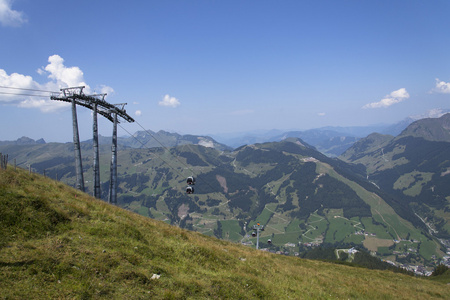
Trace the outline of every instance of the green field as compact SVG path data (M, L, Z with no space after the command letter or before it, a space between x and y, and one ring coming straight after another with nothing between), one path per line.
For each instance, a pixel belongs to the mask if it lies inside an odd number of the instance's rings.
M372 234L374 234L377 238L384 239L388 239L392 240L392 236L388 233L387 229L388 228L382 225L385 223L380 223L380 225L375 225L373 222L372 218L363 217L362 219L361 217L361 222L365 229L365 233Z
M224 221L220 221L220 222L222 226L222 238L226 240L234 241L238 241L242 239L241 230L243 229L239 226L239 222L236 220L222 220Z
M403 190L403 194L414 197L420 194L422 190L422 186L424 185L432 179L433 173L428 173L415 171L410 173L406 173L399 177L393 186L395 190L396 189Z
M296 232L300 231L300 230L299 226L301 222L302 223L299 219L293 219L288 225L286 228L286 232Z
M344 240L345 239L351 235L356 231L351 222L348 220L342 217L343 218L337 217L333 217L335 218L328 219L329 223L329 227L327 231L327 235L325 237L325 242L333 243Z

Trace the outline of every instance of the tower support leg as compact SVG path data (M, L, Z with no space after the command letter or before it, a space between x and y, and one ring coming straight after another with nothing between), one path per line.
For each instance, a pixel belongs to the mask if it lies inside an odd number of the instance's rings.
M110 171L110 181L109 198L108 202L113 204L117 204L117 125L118 121L117 117L117 113L114 113L113 131L112 142L112 157Z
M97 106L96 102L93 106L93 141L94 159L93 163L94 181L94 197L99 198L101 198L100 181L99 157L98 131L97 114Z
M260 231L258 228L257 233L257 241L256 248L258 251L259 247L259 239Z
M84 181L82 164L81 151L79 136L77 118L76 106L75 99L72 99L72 107L73 129L73 138L75 158L76 180L76 188L84 192L85 191L84 186Z

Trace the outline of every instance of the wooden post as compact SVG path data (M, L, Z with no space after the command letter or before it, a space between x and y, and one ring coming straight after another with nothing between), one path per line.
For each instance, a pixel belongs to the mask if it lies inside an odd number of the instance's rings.
M1 152L0 155L0 169L5 169L5 170L7 169L8 155L9 154L3 155Z

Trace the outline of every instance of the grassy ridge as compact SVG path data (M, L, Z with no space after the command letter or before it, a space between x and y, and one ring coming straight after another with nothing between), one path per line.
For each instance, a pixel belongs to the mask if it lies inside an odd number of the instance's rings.
M247 299L269 298L280 299L325 299L330 298L375 299L447 298L449 294L449 288L446 282L436 282L385 271L377 271L271 254L174 227L107 204L55 181L20 170L16 171L10 170L0 170L0 296L5 299L93 298L136 299L144 298L163 299L214 298ZM152 279L154 274L160 275L160 279Z
M434 255L439 259L444 255L435 239L431 240L422 227L415 226L404 212L401 218L386 197L377 195L373 186L359 180L359 176L349 176L352 172L348 167L327 158L313 150L301 147L294 141L285 141L278 143L259 144L245 147L238 151L223 153L213 149L192 145L185 145L167 150L162 148L146 149L124 149L119 152L119 166L118 205L147 217L178 225L183 228L196 230L206 235L212 235L234 242L253 240L247 237L253 224L259 222L265 225L264 238L272 237L275 245L294 244L311 242L364 244L363 236L354 234L360 230L367 230L366 223L371 227L370 233L376 234L379 239L393 240L410 238L421 242L405 249L399 247L383 249L381 258L407 264L423 264L429 269L435 265ZM31 163L35 171L43 174L44 169L49 177L56 178L74 186L73 158L67 156L71 153L68 145L52 147L41 145L21 149L17 146L11 150L22 165ZM88 192L92 194L92 148L85 144L83 149L86 186ZM186 176L196 173L198 181L195 195L186 195L184 191ZM100 156L102 179L109 178L109 154ZM108 181L102 184L103 199L107 199ZM301 220L297 227L286 230L292 220ZM408 256L399 260L393 252L407 252ZM245 233L243 223L223 222L229 220L240 220L248 222ZM348 217L353 220L341 226L343 220L334 217ZM372 216L368 222L353 218L358 216L363 218ZM291 252L301 251L300 247L288 247ZM357 228L353 226L359 222L363 225ZM318 213L321 217L309 218ZM384 241L380 241L380 247L384 247ZM193 171L186 169L186 163ZM420 210L419 215L426 217ZM382 253L375 247L377 254Z

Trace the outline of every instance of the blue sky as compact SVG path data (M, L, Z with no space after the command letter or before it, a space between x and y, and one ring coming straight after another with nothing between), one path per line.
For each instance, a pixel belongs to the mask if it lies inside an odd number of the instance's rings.
M155 131L164 130L187 134L211 134L248 131L260 129L302 130L327 126L356 126L397 122L408 116L420 114L435 108L450 109L450 39L447 32L450 27L450 1L289 1L229 1L198 0L188 1L120 1L0 0L0 123L1 127L0 140L14 140L22 136L61 142L72 141L71 107L50 100L48 92L41 97L6 93L34 94L38 92L3 88L12 87L51 91L70 86L85 85L87 94L108 92L106 100L112 103L127 102L126 111L145 128ZM91 138L92 116L88 109L78 108L80 135L82 140ZM112 125L101 118L99 134L111 136ZM138 124L122 123L123 128L132 133L142 129ZM119 135L128 134L119 127Z

